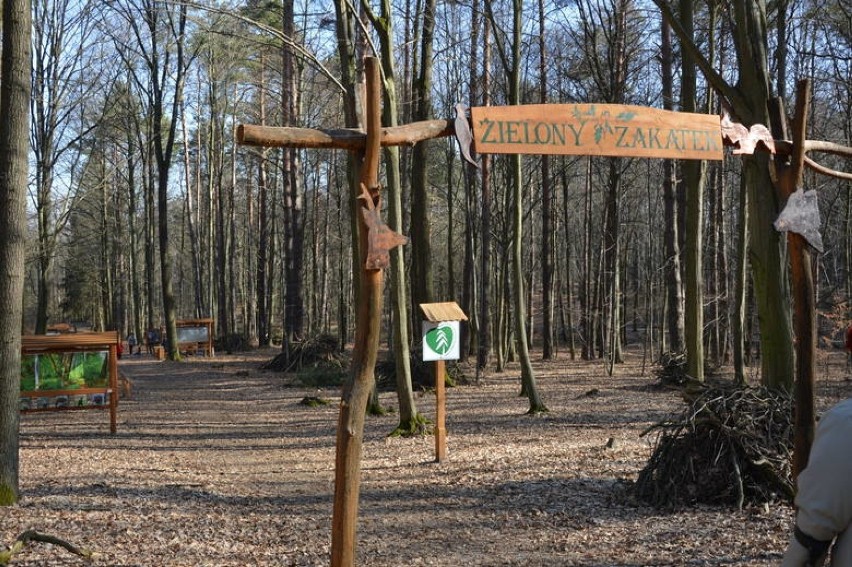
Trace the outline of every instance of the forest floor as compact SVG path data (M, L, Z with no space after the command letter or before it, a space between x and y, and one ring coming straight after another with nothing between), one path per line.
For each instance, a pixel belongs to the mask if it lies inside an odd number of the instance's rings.
M526 416L527 403L519 396L519 371L515 365L502 374L484 373L478 384L448 389L448 460L436 465L432 437L388 438L399 418L394 414L368 418L364 438L357 563L366 566L546 566L779 565L790 531L793 510L784 503L742 509L699 507L663 512L632 502L629 489L651 454L655 436L642 434L649 426L685 408L677 391L650 387L658 381L639 353L630 353L610 377L600 362L570 361L564 353L552 362L535 361L539 388L550 413ZM133 397L120 403L117 435L110 435L105 411L23 414L21 426L21 502L0 512L0 544L9 544L26 528L56 536L95 552L94 565L183 566L276 566L329 565L337 404L311 408L298 403L307 395L338 401L340 393L295 386L289 376L258 369L276 350L210 358L192 357L181 363L157 362L147 356L123 358L119 369L133 381ZM842 351L823 351L818 357L818 410L852 394L852 384ZM14 557L13 565L85 565L83 560L57 547L35 542ZM434 397L426 391L417 397L418 408L426 417L434 416ZM384 406L397 406L394 392L380 395Z

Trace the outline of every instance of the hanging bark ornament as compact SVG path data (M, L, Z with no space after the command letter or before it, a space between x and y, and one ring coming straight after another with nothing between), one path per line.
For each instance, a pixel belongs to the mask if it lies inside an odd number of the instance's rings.
M804 237L809 245L821 253L824 251L823 243L819 229L820 219L817 196L817 192L813 190L806 191L802 188L799 188L790 195L786 204L774 224L775 229L780 232L794 232Z
M460 147L460 150L464 159L475 167L480 168L479 164L474 160L471 154L473 143L473 136L467 115L468 111L467 107L458 102L455 106L454 132Z
M381 218L381 206L380 187L371 192L362 182L360 185L361 191L357 199L364 200L364 205L360 210L367 229L367 252L365 266L366 270L378 270L388 268L390 261L389 251L396 247L408 243L408 238L392 230Z
M742 124L732 121L727 109L723 104L723 111L720 124L724 143L734 148L732 153L736 155L746 154L753 155L759 144L763 145L766 151L773 154L776 153L774 140L770 130L765 126L761 124L753 124L751 127L747 128Z

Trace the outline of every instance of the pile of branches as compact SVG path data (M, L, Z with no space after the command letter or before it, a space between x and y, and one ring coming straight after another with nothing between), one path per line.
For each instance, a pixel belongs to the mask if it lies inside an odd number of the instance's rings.
M322 334L315 337L307 338L301 341L293 341L288 344L287 348L270 361L262 365L262 369L283 372L298 372L306 368L327 367L338 370L345 366L345 361L337 337L329 334Z
M233 333L223 337L219 337L215 339L214 344L216 351L231 354L235 352L243 352L250 351L252 346L247 338L242 333Z
M422 361L422 352L412 349L410 356L410 365L412 377L412 384L415 388L426 389L435 388L435 376L434 363ZM396 363L391 352L388 357L378 360L376 367L376 383L380 391L391 391L396 389ZM445 365L446 377L446 385L451 386L467 383L468 379L460 365L452 360Z
M685 352L673 352L669 351L663 353L660 360L660 367L656 372L660 386L673 387L680 387L684 386L689 382L690 378L687 372L687 360Z
M685 505L702 504L743 506L776 501L780 499L792 500L794 494L791 458L793 442L792 399L788 394L764 388L738 387L728 385L709 387L698 391L687 409L680 415L652 426L646 433L656 430L659 434L651 458L639 475L635 487L635 495L639 500L659 508L674 508Z

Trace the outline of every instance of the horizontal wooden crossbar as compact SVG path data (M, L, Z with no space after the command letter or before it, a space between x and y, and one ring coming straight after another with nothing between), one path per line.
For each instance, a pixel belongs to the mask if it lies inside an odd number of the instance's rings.
M119 334L115 331L110 332L90 333L76 333L57 335L26 335L22 337L22 354L38 354L48 352L91 351L109 350L110 346L117 346L120 341Z
M36 398L45 397L70 396L83 395L106 394L112 393L112 389L107 387L103 387L99 388L83 388L75 389L53 390L38 390L20 391L20 397Z

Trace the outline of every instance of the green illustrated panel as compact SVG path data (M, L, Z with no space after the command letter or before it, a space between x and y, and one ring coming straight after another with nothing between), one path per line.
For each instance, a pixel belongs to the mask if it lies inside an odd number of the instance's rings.
M108 351L96 352L58 353L26 355L22 356L21 372L21 391L54 390L70 390L82 388L108 387L109 374L107 362L108 358Z

